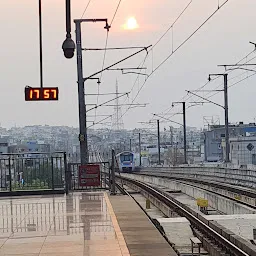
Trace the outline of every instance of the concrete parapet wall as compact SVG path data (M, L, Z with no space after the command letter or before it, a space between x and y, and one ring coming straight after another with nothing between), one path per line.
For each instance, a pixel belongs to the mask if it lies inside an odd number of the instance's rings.
M161 178L157 177L141 175L122 174L123 176L133 178L145 182L161 186L163 186L172 190L179 190L188 195L194 198L204 198L208 200L210 206L215 209L226 214L251 214L256 213L256 211L246 206L242 205L237 202L223 197L215 194L193 186L180 183L178 181Z
M196 179L201 179L209 181L225 182L229 184L243 186L251 188L256 188L256 170L242 169L232 168L210 167L203 166L203 167L186 166L182 167L160 167L143 168L142 171L166 172L172 176L176 177L178 176Z
M143 182L150 183L155 185L164 186L173 190L180 190L184 193L196 198L195 195L199 195L209 200L209 204L210 206L228 214L245 214L256 213L256 212L247 207L237 203L238 202L233 201L203 190L199 188L194 188L190 185L182 184L177 181L170 180L162 178L150 176L129 174L121 174L123 176L135 179ZM195 216L197 216L200 220L234 244L245 252L251 256L256 256L256 246L252 244L248 241L236 235L231 231L227 229L215 221L211 220L207 220L204 216L196 212L185 205L183 205L184 208ZM204 247L210 254L215 256L219 256L223 255L223 251L210 240L199 232L196 227L192 227L195 234L202 242ZM151 202L160 207L161 210L168 216L175 215L173 211L164 205L157 199L154 198L146 192L142 194L148 198L150 198ZM208 197L212 197L210 201ZM173 199L176 201L178 199Z

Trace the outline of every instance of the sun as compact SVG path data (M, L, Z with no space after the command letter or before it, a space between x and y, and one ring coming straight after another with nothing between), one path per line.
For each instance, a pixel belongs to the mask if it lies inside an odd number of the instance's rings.
M125 25L124 23L124 29L133 30L137 28L138 28L138 24L135 18L136 17L129 17Z

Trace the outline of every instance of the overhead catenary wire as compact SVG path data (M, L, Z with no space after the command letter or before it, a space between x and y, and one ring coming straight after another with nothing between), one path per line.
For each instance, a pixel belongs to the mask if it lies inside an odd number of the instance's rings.
M108 40L109 32L107 31L106 39L105 44L105 50L103 56L102 66L102 70L103 71L105 63L106 55L106 50L108 42ZM99 82L97 86L98 91L97 102L96 100L97 104L98 105L99 100L100 88L100 84ZM97 112L97 108L95 108L95 116L94 121L96 120ZM102 79L103 73L104 72L101 72L100 76L100 80L99 81L103 80Z
M222 76L216 76L216 77L211 80L212 81L207 81L205 84L194 90L195 92L199 92L208 85L214 81L221 77ZM254 50L250 52L249 52L246 56L239 60L236 64L238 64L242 62L243 60L247 59L245 63L247 63L251 61L256 58L256 56L248 60L247 58L253 53L255 53L255 50ZM180 101L182 100L187 101L195 96L190 94L190 95L187 94L183 96ZM173 109L173 105L162 112L160 113L165 116L166 115L170 113L170 111ZM243 73L230 78L229 77L229 81L234 79L248 72L243 72ZM214 90L215 90L221 86L223 85L223 81L222 83L213 89ZM227 73L230 73L234 71L235 70L229 70L231 71L227 71ZM210 92L205 95L207 96L212 93ZM218 93L214 93L215 96Z
M83 18L92 0L89 0L85 8L81 17L81 20Z
M243 72L242 73L230 78L229 79L229 83L232 80L245 74L247 74L247 77L244 78L228 86L228 88L232 87L237 84L238 84L247 79L255 75L256 73L255 73L251 75L248 76L248 75L247 71ZM208 99L220 93L220 91L216 91L218 92L214 91L221 86L223 86L223 82L216 87L214 88L212 92L210 92L205 95L206 99ZM247 59L250 54L255 53L255 50L254 50L247 55L241 60L235 64L235 65L239 64L242 60ZM254 57L246 61L244 64L246 64L251 61L255 59L256 57L255 55ZM225 73L229 73L228 74L236 70L230 70ZM251 70L253 71L255 70ZM256 69L255 71L256 72Z
M154 58L153 51L154 49L158 44L166 35L171 28L173 28L173 27L186 11L192 2L192 0L185 6L185 7L175 20L164 33L157 41L149 50L148 53L151 51L152 53L152 68L151 75L154 71L154 67L153 58ZM131 91L133 90L136 84L139 79L139 73L135 80L131 89ZM142 62L139 66L139 67L144 65L147 59L148 55L148 54L147 54ZM173 44L172 45L173 47Z
M227 4L229 0L227 0L219 6L206 20L183 41L179 45L176 49L174 49L172 53L167 56L157 67L153 69L151 73L146 78L144 82L139 89L137 93L131 103L133 103L136 99L148 80L161 66L165 64L168 59L170 58L181 48L206 24L219 10ZM120 118L121 118L128 112L130 108L128 106L128 109L124 112ZM146 56L142 63L144 64L146 60ZM138 75L135 81L135 83L138 79Z
M163 39L170 29L170 28L174 28L173 27L185 12L188 8L189 6L192 2L192 0L185 6L185 7L180 14L172 24L164 33L157 41L149 50L148 53L150 52L151 50L152 54L152 72L151 72L152 74L154 70L153 57L153 50L162 39ZM139 79L139 76L142 74L138 74L132 87L130 91L131 93ZM145 59L142 62L139 66L140 67L144 65L147 59L148 55L148 54L143 58ZM147 75L148 78L151 75ZM146 80L145 81L146 83Z
M107 33L105 45L105 49L103 57L102 67L102 71L100 77L100 82L102 79L104 66L105 64L106 54L108 42L109 34L107 30ZM123 0L119 0L118 4L115 10L113 17L111 21L110 26L111 27L113 23L120 6L120 5L122 1ZM97 107L95 110L95 119L96 121L97 111ZM100 84L98 84L98 94L100 91ZM99 94L97 97L97 105L99 101Z
M152 46L151 45L146 47L145 47L142 49L122 59L118 61L113 64L112 64L105 68L91 75L84 79L86 80L90 79L95 76L102 73L102 72L111 68L132 57L142 52L143 51L147 51L148 48Z
M184 45L188 41L209 21L229 0L226 0L223 4L218 7L217 10L214 11L200 26L189 36L176 48L173 52L169 55L154 69L153 73L157 71L168 59Z
M112 115L111 115L107 117L103 119L102 119L99 121L95 122L91 125L87 127L87 129L92 127L103 122L104 121L112 117Z
M242 72L242 73L230 78L229 77L229 81L230 81L242 75L247 74L249 73L246 71L244 72ZM248 60L243 64L248 64L248 63L256 58L256 56L255 56L249 60ZM220 84L216 87L214 88L216 89L220 87L221 86L223 86L223 83ZM230 73L236 70L228 70L230 71L225 72L229 74ZM210 95L211 93L212 92L208 93L207 92L206 96ZM255 50L254 50L249 54L254 53L255 53ZM247 55L247 56L242 59L248 58L249 55ZM242 61L238 61L240 62L236 63L236 65L240 63Z
M191 4L193 0L191 0L185 7L179 15L171 25L157 41L152 47L152 51L166 35L169 31L170 29L174 30L173 29L174 26L181 17L184 14ZM173 36L173 32L172 30L172 34Z
M172 57L175 52L176 52L192 38L207 22L229 1L230 0L226 0L224 3L218 6L217 10L214 11L199 27L188 37L175 49L173 50L171 54L166 57L156 68L152 69L152 71L145 80L141 87L139 88L137 93L133 99L132 98L131 104L134 102L143 88L148 80L149 77L158 70L161 66L165 64L168 59ZM131 90L132 93L132 91L137 82L139 78L139 75L138 75ZM128 112L131 107L127 107L129 108L124 112L120 118L121 118ZM143 66L148 56L147 54L142 63Z
M119 9L120 5L122 1L123 0L119 0L117 7L114 13L113 17L111 21L110 26L113 24L114 20Z
M255 75L256 75L256 73L253 74L252 74L232 84L227 87L230 88L238 84L251 77ZM204 98L207 100L220 93L222 91L212 91L215 92L211 95L207 97ZM170 116L171 117L172 117L180 113L175 113ZM163 117L164 117L168 114L166 112ZM187 107L185 108L187 109L191 107L189 106ZM194 97L194 95L191 95L191 97ZM155 119L151 119L150 121L154 120ZM198 102L201 103L205 103L203 102ZM256 72L256 70L254 71Z

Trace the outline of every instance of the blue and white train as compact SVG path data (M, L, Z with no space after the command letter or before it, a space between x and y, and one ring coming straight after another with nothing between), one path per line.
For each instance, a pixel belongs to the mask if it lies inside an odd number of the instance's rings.
M133 152L128 151L124 151L116 155L116 158L118 166L120 172L126 173L130 173L134 171L135 169L135 156Z

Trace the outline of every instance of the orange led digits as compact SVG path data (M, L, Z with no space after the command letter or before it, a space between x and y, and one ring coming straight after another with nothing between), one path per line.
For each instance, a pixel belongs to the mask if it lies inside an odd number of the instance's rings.
M35 95L36 93L36 98L39 99L40 97L40 90L38 89L34 89Z
M56 98L57 96L57 90L55 89L51 89L51 92L53 92L54 96L52 97Z
M25 101L57 101L58 99L58 94L59 92L58 87L38 87L40 88L25 87Z
M44 99L49 99L50 97L50 93L49 95L50 90L46 89L48 90L44 90Z

